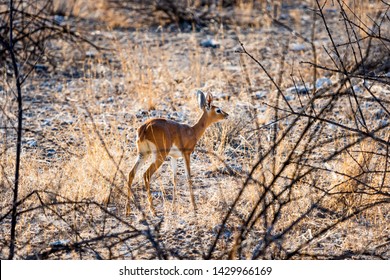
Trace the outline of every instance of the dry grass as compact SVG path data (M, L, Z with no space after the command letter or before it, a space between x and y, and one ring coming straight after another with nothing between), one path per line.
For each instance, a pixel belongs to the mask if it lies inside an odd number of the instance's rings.
M301 81L312 81L313 69L299 62L312 60L311 47L278 25L269 22L269 17L257 18L257 24L245 28L239 25L225 29L221 24L211 35L203 32L129 31L111 28L120 24L111 18L112 9L105 15L105 1L98 1L96 15L90 15L88 5L84 8L80 1L66 2L56 0L55 9L67 15L107 20L109 27L96 33L94 39L111 50L98 53L88 60L77 60L77 51L64 50L77 64L77 77L65 77L69 69L66 63L61 71L42 76L36 73L25 87L25 128L19 198L28 197L19 207L20 214L17 226L17 259L45 252L56 242L76 245L83 250L62 250L50 254L48 258L129 258L140 259L161 257L160 253L165 251L169 258L200 258L208 251L219 231L221 235L211 258L377 258L389 258L389 204L384 203L360 209L386 199L389 194L388 161L386 145L326 122L319 122L303 134L309 120L302 117L294 124L295 116L286 112L287 104L279 98L278 147L268 154L274 143L273 125L277 95L275 87L258 65L246 56L235 52L239 38L276 80L280 77L280 85L294 109L299 110L310 100L310 95L287 94L286 89ZM173 187L169 162L164 163L153 179L152 190L158 218L151 216L140 176L136 177L134 190L140 200L133 204L131 217L124 216L127 176L135 157L135 129L150 117L162 117L193 124L200 115L194 93L197 88L213 93L217 103L229 113L230 119L208 128L192 157L193 180L198 212L194 215L184 174L183 162L179 160L178 200L174 208L172 203ZM1 146L1 217L11 207L14 165L13 133L2 133ZM340 96L325 116L331 121L354 128L357 105L346 95ZM311 13L299 5L290 9L284 8L275 0L275 13L287 17L286 22L309 39ZM359 97L369 127L377 127L384 118L378 115L381 109L376 102L368 101L369 93L363 90ZM1 126L11 126L15 109L11 93L0 96L3 112L11 121L2 120ZM8 255L9 222L7 217L1 223L0 257L4 259ZM236 8L249 17L256 17L253 12L258 3L265 10L265 1L238 1ZM315 45L329 47L325 30L317 26ZM373 83L372 92L387 101L388 85ZM218 49L203 48L198 44L208 36L221 44ZM333 64L325 52L318 51L318 64L328 66ZM325 97L314 102L313 109L318 113L330 99ZM318 70L318 77L331 77L333 83L338 80L330 71ZM357 5L353 10L363 22L370 20ZM380 3L371 0L366 8L375 14ZM242 193L226 223L222 222L242 189ZM387 140L388 131L382 128L374 135ZM335 20L330 22L333 30L341 32ZM293 44L304 44L303 50L293 50ZM330 17L335 8L328 0ZM336 82L324 94L337 88ZM154 241L164 247L160 250L156 249ZM102 203L109 197L109 206ZM296 1L286 1L293 6Z

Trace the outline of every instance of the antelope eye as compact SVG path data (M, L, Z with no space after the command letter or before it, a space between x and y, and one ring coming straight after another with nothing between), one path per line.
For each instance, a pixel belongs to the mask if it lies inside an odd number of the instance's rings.
M221 114L221 110L222 109L218 108L216 109L216 113Z

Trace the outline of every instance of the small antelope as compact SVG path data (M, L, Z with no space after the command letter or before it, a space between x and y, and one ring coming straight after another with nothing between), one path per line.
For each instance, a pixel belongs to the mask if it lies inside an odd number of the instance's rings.
M192 206L196 209L192 186L190 166L190 156L200 138L201 138L207 127L214 123L227 118L228 114L217 107L211 104L213 99L212 94L207 94L207 99L202 92L198 90L197 95L199 107L203 110L203 114L195 125L191 126L162 118L150 119L138 128L136 142L138 155L135 163L129 174L128 189L128 202L125 213L130 214L131 185L137 172L150 155L152 155L152 163L146 171L143 176L148 198L149 205L151 212L155 215L150 188L150 180L152 176L165 160L167 156L171 156L171 165L173 172L173 182L174 186L173 201L175 204L176 195L177 173L177 159L183 156L185 163L185 168L186 176L188 181Z

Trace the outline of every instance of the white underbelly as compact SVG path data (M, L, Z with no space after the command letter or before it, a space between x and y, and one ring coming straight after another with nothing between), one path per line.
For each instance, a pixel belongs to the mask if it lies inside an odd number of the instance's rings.
M155 144L150 141L146 140L147 141L140 142L138 145L139 152L142 154L148 155L152 155L152 160L155 161L158 152L159 152ZM174 158L179 158L183 157L182 152L176 147L178 146L173 145L170 150L169 154L168 155Z
M174 144L170 150L169 155L170 156L175 158L179 158L183 157L182 153Z

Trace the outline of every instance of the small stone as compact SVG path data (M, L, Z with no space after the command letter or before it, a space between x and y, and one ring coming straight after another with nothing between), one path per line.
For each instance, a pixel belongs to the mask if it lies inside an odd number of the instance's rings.
M32 140L28 140L26 143L28 146L32 148L37 147L37 141L33 139Z
M244 53L244 50L241 45L237 46L236 46L233 51L236 53Z
M56 89L58 93L61 93L63 90L63 85L61 84L59 84Z
M295 99L295 96L290 95L286 95L288 96L285 96L286 101L291 101Z
M70 242L70 240L56 240L58 241L54 241L50 243L49 242L49 246L54 247L58 247L67 246Z
M50 120L46 119L42 121L42 125L45 126L51 126L51 124L52 124Z
M294 43L294 45L293 43L290 47L290 50L295 51L303 51L307 49L307 47L303 44Z
M206 40L202 40L200 44L201 47L210 48L219 48L220 46L221 45L214 40L212 39L204 39Z
M388 125L388 121L386 119L382 119L382 121L381 119L379 123L381 127L384 127Z
M356 93L362 93L365 91L358 85L354 85L353 87L353 91Z
M299 85L291 87L285 90L289 94L306 94L310 93L311 87L307 85L308 86Z
M316 80L316 88L318 89L331 86L332 85L332 81L329 78L323 77Z
M61 122L61 126L64 126L71 125L75 122L72 120L64 120Z
M258 91L253 94L253 98L256 99L262 99L266 98L268 92L265 90L260 90L262 91Z
M54 22L58 24L58 25L62 25L64 23L65 19L65 17L61 15L54 15Z
M56 150L54 149L48 149L47 151L46 149L46 154L48 157L52 157L56 154Z
M384 118L386 116L383 109L379 109L375 114L375 118L376 120L380 120Z
M136 115L137 118L142 118L147 116L148 115L148 111L144 110L141 110L137 112Z
M96 52L92 51L88 51L85 53L86 57L91 58L95 58L96 56Z
M48 66L40 64L36 64L34 67L34 70L35 68L36 72L41 73L46 73L48 70L49 69Z

